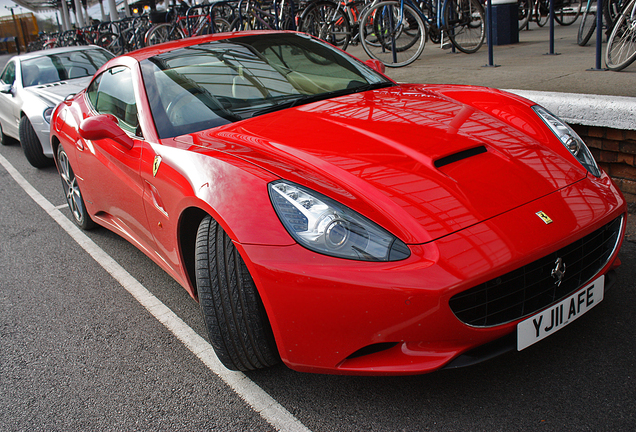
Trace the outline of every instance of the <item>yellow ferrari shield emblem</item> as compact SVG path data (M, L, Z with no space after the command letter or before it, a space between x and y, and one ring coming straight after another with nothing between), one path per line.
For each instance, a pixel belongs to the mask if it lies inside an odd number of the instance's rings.
M157 173L162 160L161 156L157 155L156 155L154 159L153 166L153 177L155 177Z
M540 211L535 214L540 218L541 218L546 225L552 223L553 221L545 212L541 211Z

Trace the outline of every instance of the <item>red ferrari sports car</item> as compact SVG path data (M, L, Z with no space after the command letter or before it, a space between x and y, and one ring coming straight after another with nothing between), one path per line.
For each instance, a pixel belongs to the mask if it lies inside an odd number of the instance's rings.
M232 370L253 370L283 362L293 370L340 374L414 374L475 363L510 349L523 349L562 328L600 303L612 279L624 233L626 207L623 197L574 131L547 110L525 99L497 90L467 86L399 85L382 74L376 62L366 64L319 40L294 32L247 32L206 36L151 47L110 60L97 73L87 89L59 104L52 118L51 142L73 220L84 230L101 224L132 242L172 276L199 301L211 341L221 361Z

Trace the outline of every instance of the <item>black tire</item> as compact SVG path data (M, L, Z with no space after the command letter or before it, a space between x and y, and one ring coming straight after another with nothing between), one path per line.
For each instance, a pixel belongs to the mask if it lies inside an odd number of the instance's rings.
M306 33L318 38L326 41L346 51L346 49L351 39L351 25L344 11L340 8L338 3L326 0L322 0L311 3L304 11L301 16L299 26L299 31Z
M75 175L63 146L59 145L57 152L58 170L61 178L66 200L72 215L73 222L79 227L84 230L90 230L96 226L95 222L91 219L86 209L84 201Z
M19 128L19 136L21 145L27 161L34 167L41 168L52 166L54 163L53 159L44 155L41 143L40 142L32 125L27 116L23 116L20 121Z
M380 1L372 7L366 9L359 21L359 36L364 50L370 58L378 60L388 67L401 67L410 64L419 58L424 48L427 37L427 29L420 15L410 5L404 5L402 20L399 19L400 2L394 0Z
M483 44L486 38L485 13L483 8L478 0L449 0L444 11L445 22L449 27L448 36L454 46L461 51L469 54L477 52Z
M196 277L199 302L210 340L220 361L229 369L244 371L259 369L273 366L280 361L272 331L263 305L253 280L244 262L232 241L219 224L207 215L199 225L196 242Z
M578 18L581 14L583 0L563 0L560 8L555 8L554 15L555 13L555 20L559 25L566 26L572 25Z
M578 33L577 38L577 44L580 46L584 46L588 43L596 28L596 24L597 20L596 16L596 12L591 10L591 3L590 8L586 8L583 14L582 20L579 25Z
M3 132L1 124L0 125L0 144L7 146L12 144L15 141L10 137L8 136Z
M627 6L623 8L616 21L614 27L608 40L605 55L605 61L608 68L614 71L620 71L633 63L636 59L636 0L632 0Z
M522 30L526 27L529 20L532 14L532 0L518 0L518 30Z

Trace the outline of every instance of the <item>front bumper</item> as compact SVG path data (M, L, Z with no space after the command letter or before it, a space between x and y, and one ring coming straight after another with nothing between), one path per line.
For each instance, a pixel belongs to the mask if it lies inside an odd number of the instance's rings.
M540 199L453 234L423 245L410 245L412 256L402 262L372 263L332 258L313 253L297 245L282 247L238 244L262 296L283 361L291 368L300 371L345 374L412 374L429 372L449 365L463 354L513 334L520 319L490 327L475 327L462 323L449 308L450 297L539 259L597 230L625 212L625 202L608 177L604 175L599 179L585 179ZM615 250L599 274L607 273L620 247L620 239ZM536 214L539 210L549 214L554 222L547 226Z

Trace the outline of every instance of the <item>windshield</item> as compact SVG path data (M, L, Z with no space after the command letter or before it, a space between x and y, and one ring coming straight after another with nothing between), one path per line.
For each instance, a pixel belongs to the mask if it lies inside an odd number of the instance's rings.
M333 48L306 36L291 33L260 36L248 36L211 42L179 49L152 57L140 63L155 124L161 139L202 130L288 107L372 88L393 85L390 81L366 66Z
M88 49L79 51L73 51L62 53L52 54L21 61L23 87L47 84L70 79L92 76L105 62L114 57L110 52L100 49Z

